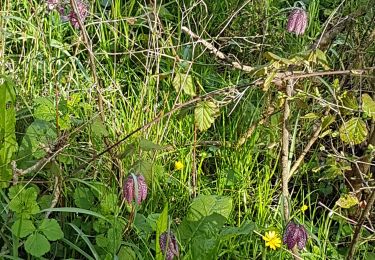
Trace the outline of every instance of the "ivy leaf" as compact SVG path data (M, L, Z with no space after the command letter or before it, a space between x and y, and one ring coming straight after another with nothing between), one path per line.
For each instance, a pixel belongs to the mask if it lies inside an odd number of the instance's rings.
M192 96L194 96L196 95L194 87L193 80L191 75L186 75L179 72L177 72L173 80L172 84L178 93L181 89L183 90L185 94Z
M362 108L365 113L369 116L372 117L372 120L375 121L375 101L367 94L363 94L362 97Z
M199 130L202 131L206 131L213 123L219 112L219 110L215 103L210 101L203 101L199 103L198 103L195 109L195 123Z
M43 235L39 233L35 233L31 235L30 235L25 242L25 250L30 254L36 257L40 257L50 251L50 244L44 235Z
M348 121L343 123L339 130L341 140L346 143L360 144L361 143L365 140L368 133L365 122L360 118L359 117L357 118L353 118Z
M359 201L357 197L353 195L349 194L343 194L345 195L341 195L338 201L336 201L336 205L340 206L339 207L348 209L354 206L359 204Z
M22 219L22 218L15 221L11 228L13 235L18 236L16 237L22 238L27 236L32 233L36 229L32 221L27 219Z
M54 219L43 219L38 229L39 230L51 241L55 241L63 238L64 236L64 234L60 226L56 220Z

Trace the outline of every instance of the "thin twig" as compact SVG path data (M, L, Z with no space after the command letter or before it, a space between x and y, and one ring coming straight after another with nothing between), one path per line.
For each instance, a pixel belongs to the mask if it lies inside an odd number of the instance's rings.
M370 197L365 208L362 213L360 218L358 222L353 236L352 241L349 248L349 252L347 256L347 260L351 260L354 259L354 256L356 248L356 244L358 243L362 227L365 221L367 216L372 208L375 201L375 191L374 189L371 193Z

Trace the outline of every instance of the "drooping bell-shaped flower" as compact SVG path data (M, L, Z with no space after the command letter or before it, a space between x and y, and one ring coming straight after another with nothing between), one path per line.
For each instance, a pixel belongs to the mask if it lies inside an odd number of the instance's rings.
M50 11L54 9L60 4L60 0L47 0L47 4L48 8Z
M170 232L166 231L160 235L159 240L160 247L162 251L163 255L165 255L167 260L173 260L174 257L179 255L179 249L177 241L173 233L169 231Z
M303 225L296 224L292 221L290 221L287 226L285 232L284 231L283 243L287 245L288 249L292 249L297 245L298 249L302 249L306 246L307 238L308 240L308 235L306 230Z
M130 204L132 201L136 201L138 205L140 205L142 201L146 200L148 188L144 176L140 175L136 176L136 183L132 174L125 179L123 188L123 192L125 200ZM138 197L137 195L136 197L136 188L135 186L137 182Z
M287 28L288 32L294 33L297 35L301 35L304 33L307 26L308 20L307 14L305 10L303 9L297 8L293 10L292 11L288 18Z
M77 29L79 28L79 23L78 19L80 19L83 24L84 21L89 14L88 9L88 4L85 2L81 0L76 0L75 2L77 10L77 13L75 12L73 6L68 16L69 18L69 20L73 27Z

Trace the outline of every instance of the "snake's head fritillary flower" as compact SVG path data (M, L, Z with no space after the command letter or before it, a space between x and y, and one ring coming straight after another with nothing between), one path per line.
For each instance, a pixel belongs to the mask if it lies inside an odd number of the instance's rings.
M87 17L89 13L88 10L88 4L85 2L81 0L76 0L75 2L77 10L77 13L75 12L73 6L70 12L68 17L69 17L70 22L74 28L78 29L79 27L79 23L78 19L80 19L83 24L84 21Z
M287 226L284 235L283 240L284 244L286 244L288 248L289 249L293 249L297 244L298 249L302 249L306 246L307 238L308 240L308 235L306 230L303 225L295 224L294 222L290 221Z
M166 231L160 235L159 240L160 247L162 251L163 255L165 255L166 259L169 260L173 260L174 257L179 255L179 249L177 241L173 233L169 231L170 232Z
M132 174L125 179L123 188L123 192L125 200L130 204L132 201L136 201L138 205L140 205L142 201L146 200L148 188L144 176L140 175L139 175L135 177L136 181L136 183ZM138 194L136 197L136 188L135 186L137 182L137 186Z
M307 26L308 20L307 14L305 10L303 9L297 8L293 10L292 11L288 18L287 29L289 32L294 33L297 35L301 35L304 33Z
M51 11L57 7L59 5L60 1L61 0L47 0L47 5L49 10Z
M269 247L274 250L275 250L279 247L281 247L281 240L279 234L278 234L274 231L270 231L265 233L265 236L263 236L263 240L265 241L265 245Z

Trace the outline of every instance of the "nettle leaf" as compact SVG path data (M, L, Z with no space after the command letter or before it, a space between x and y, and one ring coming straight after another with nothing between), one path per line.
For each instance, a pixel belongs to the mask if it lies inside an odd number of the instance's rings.
M341 140L346 143L360 144L361 143L365 140L368 134L368 131L365 123L362 119L358 117L359 118L353 118L348 121L343 123L339 130Z
M46 237L43 235L39 233L35 233L31 235L30 235L25 242L25 248L26 252L27 252L33 256L38 257L40 257L50 251L50 244Z
M35 106L34 112L33 114L35 118L42 120L48 121L52 121L56 120L56 110L54 102L51 98L43 97L39 97L34 100Z
M13 235L18 236L16 237L22 238L27 236L32 233L36 229L32 221L27 219L22 219L22 218L15 221L11 228Z
M9 208L16 213L23 217L28 219L32 215L39 213L40 209L37 203L37 192L35 188L34 187L26 188L25 188L20 185L16 185L18 186L11 187L9 193L9 197L11 197L12 198L9 204Z
M203 101L198 103L195 109L195 123L199 130L201 131L205 131L210 128L213 123L219 112L219 109L215 103L211 101Z
M63 238L64 236L64 234L58 222L54 219L43 219L38 229L40 231L51 241L55 241Z
M90 209L94 206L95 198L94 194L93 194L89 188L85 188L79 187L75 189L74 194L73 196L75 205L80 208L86 209Z
M149 140L142 138L141 139L139 143L140 148L144 151L148 151L157 150L163 149L163 147L157 144L156 144Z
M187 217L187 219L191 221L195 221L207 216L212 215L210 214L216 213L221 215L227 219L232 211L233 203L232 199L230 197L213 195L200 195L194 199L190 206Z
M173 80L172 84L178 93L181 89L183 90L185 94L192 96L195 96L196 94L192 76L190 75L183 74L177 71Z
M10 182L12 178L12 171L10 165L11 160L14 154L17 149L17 144L15 132L16 119L15 106L15 96L14 86L13 82L9 79L4 77L0 77L0 189L8 187Z
M363 94L362 97L362 108L365 113L375 121L375 101L367 94Z
M343 194L345 195L341 195L338 201L336 201L336 205L340 206L339 207L348 209L354 206L359 204L359 201L357 197L351 194Z

